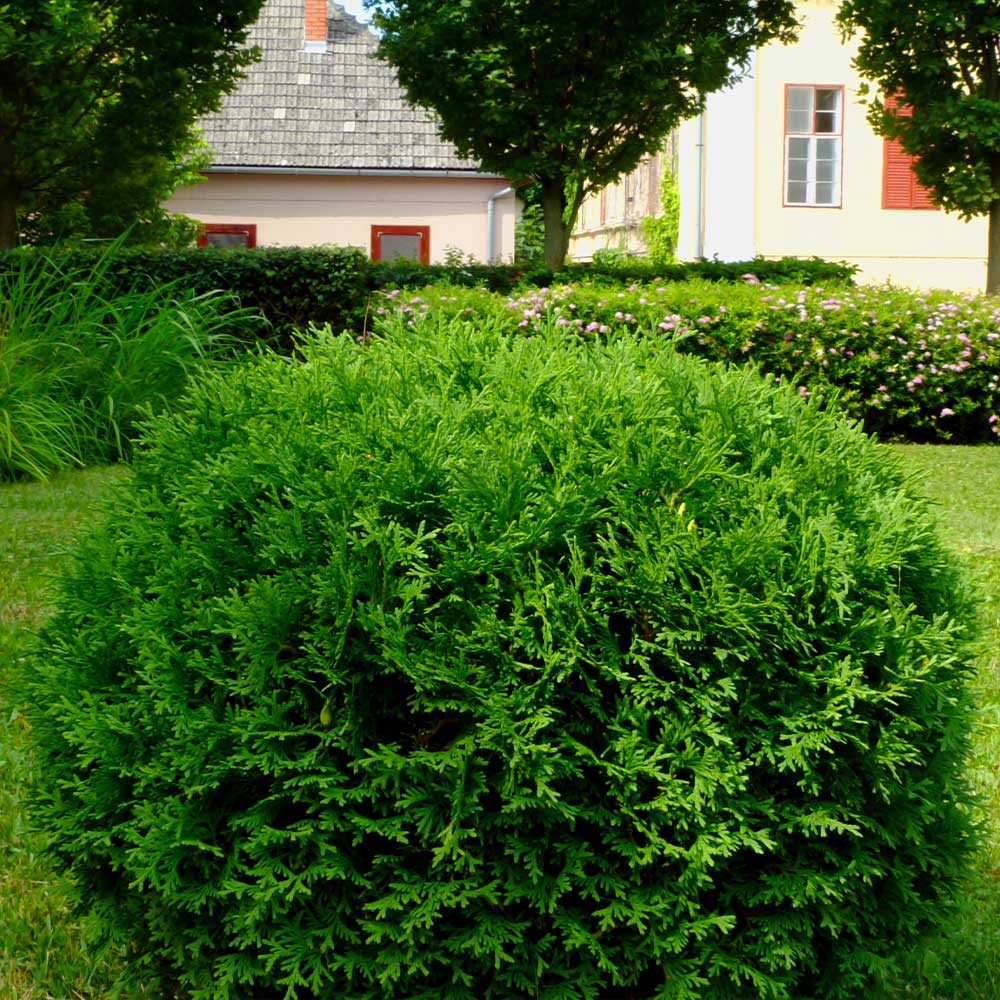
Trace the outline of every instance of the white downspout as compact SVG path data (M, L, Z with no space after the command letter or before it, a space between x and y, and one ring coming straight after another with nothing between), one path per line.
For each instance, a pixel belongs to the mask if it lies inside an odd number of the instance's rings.
M493 263L495 259L494 251L495 233L495 200L506 195L513 193L513 187L509 186L492 194L488 200L487 207L486 262Z
M696 248L696 259L702 259L705 255L705 203L706 127L705 118L707 113L703 110L698 118L698 129L696 183L696 209L695 214L696 236L695 244Z

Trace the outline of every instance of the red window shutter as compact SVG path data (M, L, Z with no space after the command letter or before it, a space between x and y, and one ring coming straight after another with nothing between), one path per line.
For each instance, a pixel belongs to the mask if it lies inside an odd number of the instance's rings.
M915 209L923 209L936 210L940 208L932 201L929 190L920 183L914 173L913 178L913 203L912 207Z
M904 152L899 141L886 139L884 143L883 188L883 209L909 209L913 207L913 198L915 179L912 168L912 157Z
M883 181L883 209L937 209L927 189L920 184L913 170L914 157L904 151L899 140L885 139L884 144ZM911 107L903 101L901 95L886 96L885 107L898 115L908 117L913 113Z
M196 240L197 246L236 247L254 248L257 244L257 225L253 224L223 223L225 224L202 224L201 231Z

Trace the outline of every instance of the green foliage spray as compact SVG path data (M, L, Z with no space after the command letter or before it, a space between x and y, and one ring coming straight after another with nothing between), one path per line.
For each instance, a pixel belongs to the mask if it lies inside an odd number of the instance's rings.
M223 376L205 377L178 413L153 420L133 477L101 529L82 544L34 660L31 687L40 776L35 815L106 938L131 949L133 977L191 1000L286 997L350 1000L674 1000L855 997L938 912L973 840L963 771L969 721L967 604L926 509L888 457L858 430L752 372L716 369L649 342L507 337L433 317L368 344L325 336L305 346L300 362L264 355Z

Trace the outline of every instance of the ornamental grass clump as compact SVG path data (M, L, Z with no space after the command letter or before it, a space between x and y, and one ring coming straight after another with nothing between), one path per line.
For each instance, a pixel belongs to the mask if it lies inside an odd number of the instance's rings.
M253 321L252 310L241 308L233 296L217 290L199 293L184 289L177 280L164 285L114 290L107 277L122 250L119 241L89 259L64 268L57 257L34 251L17 251L0 263L0 482L22 478L45 479L49 474L76 466L127 460L140 420L151 410L167 409L181 393L192 370L226 363L244 343L237 334Z
M31 662L30 695L39 774L34 814L105 940L129 949L131 974L159 996L222 1000L286 997L350 1000L662 1000L857 997L941 911L975 838L963 768L970 716L968 600L925 506L885 451L838 417L749 371L726 371L625 336L608 345L573 338L509 336L453 321L360 344L348 336L310 341L297 362L262 355L222 376L205 376L176 413L152 420L134 472L101 528L82 544Z

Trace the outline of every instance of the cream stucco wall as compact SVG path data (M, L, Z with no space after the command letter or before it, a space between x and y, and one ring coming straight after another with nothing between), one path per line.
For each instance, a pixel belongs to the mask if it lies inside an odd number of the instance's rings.
M171 211L183 213L205 223L256 223L258 246L354 245L370 251L371 225L429 225L431 262L441 262L451 247L480 261L487 259L487 210L489 198L507 186L497 178L455 177L227 173L211 173L202 183L177 191L165 206ZM516 198L508 193L494 201L494 259L513 259Z
M678 255L685 259L716 256L724 260L744 260L750 257L815 256L858 264L860 281L894 283L919 288L982 289L985 283L986 219L966 221L939 211L882 209L883 139L872 132L858 94L861 81L851 65L856 45L843 41L835 22L838 0L806 0L797 4L802 28L797 42L789 46L771 45L759 50L749 76L729 91L709 95L704 118L683 123L680 130L679 180L681 209ZM788 207L783 204L785 87L790 84L844 87L842 198L838 208Z
M644 157L636 168L604 188L588 195L581 206L570 241L568 254L571 259L586 261L592 260L595 253L606 249L617 250L641 256L647 252L642 227L643 218L660 214L661 180L666 163L672 163L674 156L673 143L668 140L658 152Z
M851 65L855 45L843 42L834 21L838 4L833 0L813 0L800 4L801 31L798 42L787 47L771 45L758 52L756 79L757 99L757 176L755 242L758 254L768 257L818 255L828 259L843 259L861 266L861 280L886 281L917 287L982 288L985 282L986 222L982 218L966 223L942 211L882 209L883 139L873 133L858 97L859 78ZM842 204L839 208L783 207L784 91L786 84L844 85Z

